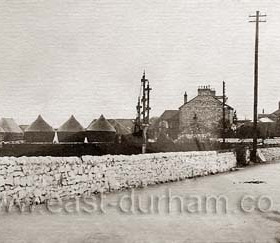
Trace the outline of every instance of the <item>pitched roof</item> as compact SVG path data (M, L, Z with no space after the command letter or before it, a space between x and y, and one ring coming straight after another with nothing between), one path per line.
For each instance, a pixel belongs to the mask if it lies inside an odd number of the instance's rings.
M211 96L214 98L219 101L220 104L223 105L223 102L216 97L215 96ZM230 110L234 110L232 107L227 104L224 105L230 109Z
M274 121L278 120L277 119L277 115L274 113L270 114L258 114L258 119L264 118L268 118Z
M26 130L26 129L29 125L19 125L19 126L23 132L24 131Z
M0 121L0 127L7 133L21 133L22 135L23 131L21 129L16 123L13 118L2 118Z
M134 119L113 119L115 120L119 123L125 127L130 131L132 131L134 127Z
M274 121L268 117L263 117L259 119L259 122L266 123L273 123Z
M86 130L89 131L97 131L116 132L115 128L109 123L103 115L101 115L100 118L95 121L95 120L92 121Z
M124 135L132 133L130 131L130 130L115 120L114 119L110 119L107 121L109 121L111 125L115 128L117 134Z
M277 110L270 115L273 115L279 117L280 115L280 109Z
M35 121L28 127L25 130L25 132L54 132L54 129L43 119L41 115L39 115Z
M164 120L168 120L179 114L179 111L177 110L165 110L161 116L160 115L160 119Z
M184 104L179 107L179 109L180 109L187 104L191 103L193 101L197 98L201 96L199 95L196 96ZM218 101L219 104L222 105L223 105L223 102L219 100L216 96L210 95L206 95L204 96L211 97L215 100ZM232 107L226 104L224 105L230 109L230 110L234 110Z
M81 124L76 120L76 118L72 115L65 123L61 125L58 129L59 132L63 131L64 132L78 132L83 131L85 130Z

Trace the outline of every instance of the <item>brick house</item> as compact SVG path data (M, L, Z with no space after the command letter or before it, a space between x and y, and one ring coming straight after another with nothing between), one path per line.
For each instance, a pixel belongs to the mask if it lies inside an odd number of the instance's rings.
M223 104L221 100L223 96L216 96L216 92L208 86L200 86L198 89L198 93L196 97L188 101L187 99L187 95L185 92L184 99L184 103L179 109L179 130L186 134L207 134L211 135L216 134L217 136L217 129L221 128L221 123L223 115ZM234 123L233 122L233 114L234 109L227 104L225 108L226 119L230 124Z

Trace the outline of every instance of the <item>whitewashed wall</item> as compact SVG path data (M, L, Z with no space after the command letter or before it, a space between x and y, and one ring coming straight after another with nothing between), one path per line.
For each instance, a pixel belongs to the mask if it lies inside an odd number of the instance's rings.
M141 187L153 184L178 180L198 176L202 176L227 171L236 166L236 158L233 152L222 153L212 152L193 152L171 153L163 153L127 156L117 156L109 155L101 156L65 157L4 157L0 158L0 196L7 198L7 200L18 201L23 201L26 203L41 203L56 196L65 199L83 195L89 195L93 193L107 192L117 190L121 190L134 187Z

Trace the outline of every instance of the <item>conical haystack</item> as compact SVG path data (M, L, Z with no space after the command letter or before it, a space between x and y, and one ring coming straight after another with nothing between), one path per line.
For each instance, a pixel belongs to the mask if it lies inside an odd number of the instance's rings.
M5 134L4 135L4 141L12 141L23 140L23 132L19 126L16 123L13 118L2 118L0 121L0 127L4 130Z
M86 131L86 135L88 140L88 142L101 142L106 143L110 142L114 142L116 131L114 127L109 123L103 115L101 115L99 119L95 121L92 122L88 127Z
M55 136L55 132L53 128L43 119L41 115L39 115L37 119L28 127L26 129L24 133L24 137L27 143L28 142L49 142L47 143L53 142L54 136Z
M65 123L58 128L57 133L59 142L84 142L85 138L85 130L82 126L76 119L73 115L65 122Z

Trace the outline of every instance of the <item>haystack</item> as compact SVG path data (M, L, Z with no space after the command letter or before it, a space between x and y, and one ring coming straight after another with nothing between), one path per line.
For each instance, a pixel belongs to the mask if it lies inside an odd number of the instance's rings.
M116 131L114 127L109 123L103 115L101 115L99 119L91 123L86 130L86 135L89 143L90 142L114 142Z
M0 127L4 130L5 134L4 137L4 141L12 141L23 140L23 132L21 129L16 123L13 118L2 118L0 121Z
M85 138L85 130L82 125L78 122L74 116L72 115L65 123L58 128L57 133L59 142L84 142Z
M43 119L41 115L39 115L37 119L28 127L26 129L24 133L24 138L26 142L44 142L48 143L53 142L55 134L55 132L53 128Z

